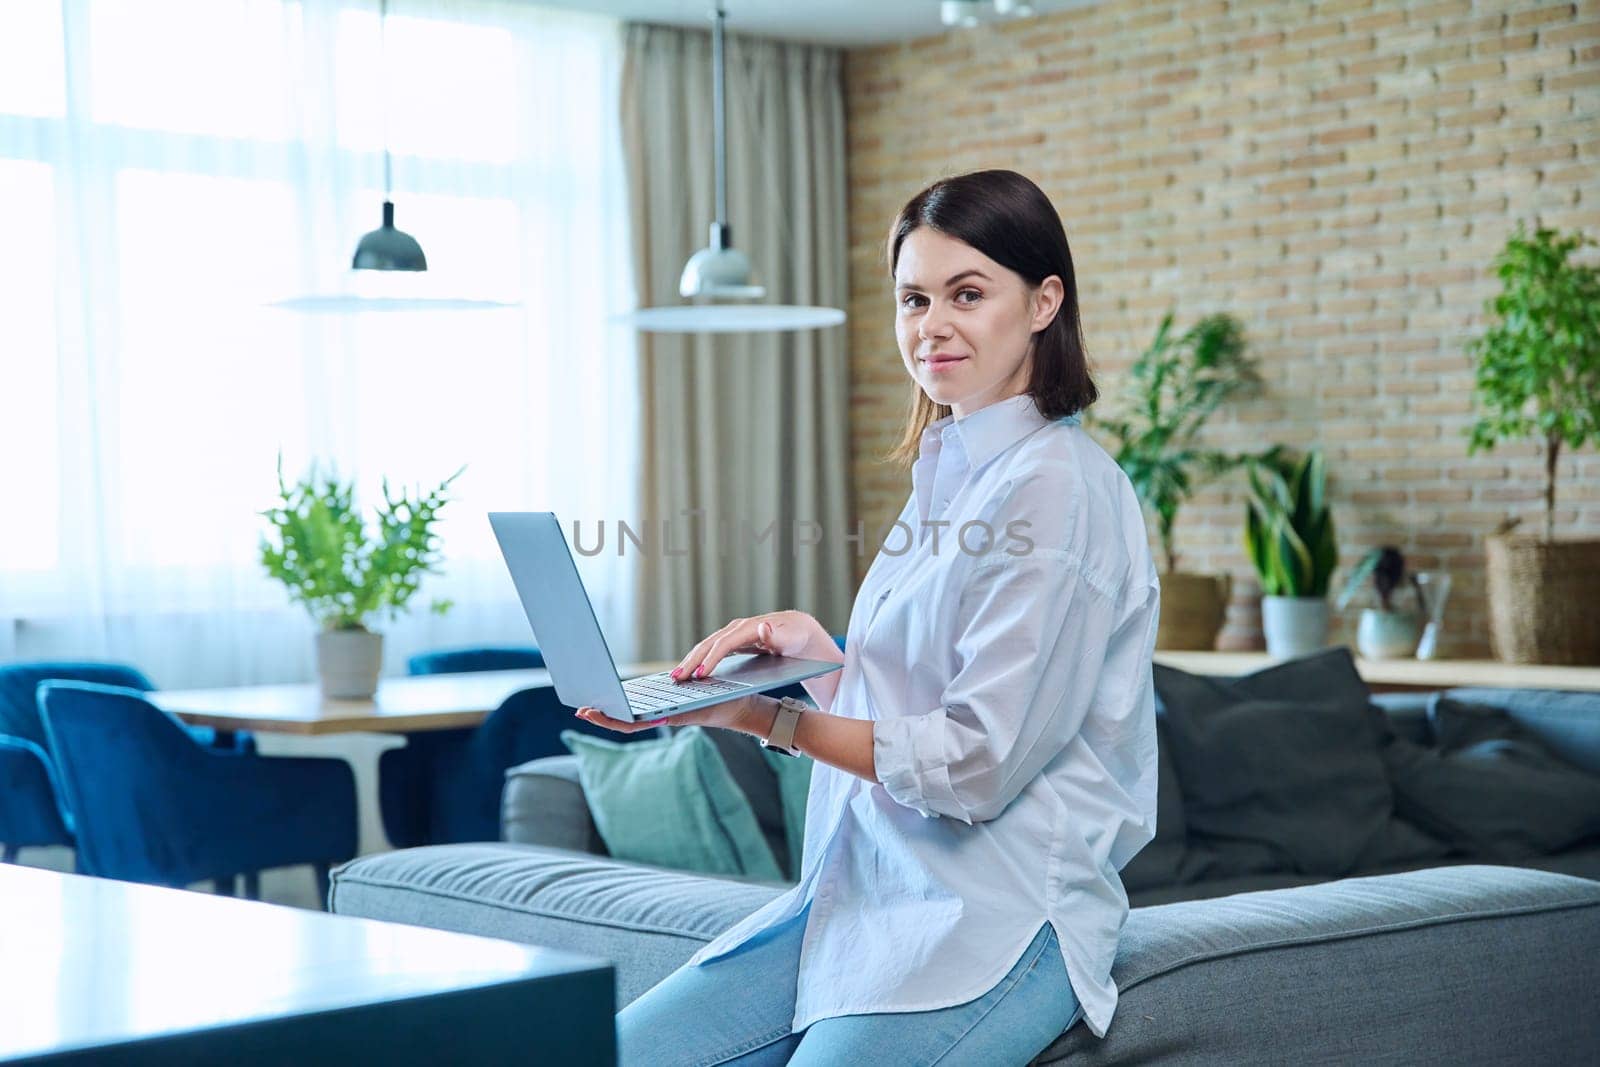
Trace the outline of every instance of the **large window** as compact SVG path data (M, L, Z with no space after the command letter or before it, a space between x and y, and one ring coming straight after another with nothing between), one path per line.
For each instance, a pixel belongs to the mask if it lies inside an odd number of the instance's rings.
M629 515L633 498L633 337L608 317L632 305L616 101L619 36L613 21L519 3L394 0L382 26L374 2L317 0L3 0L0 20L0 655L107 655L137 661L167 686L302 677L310 670L308 627L256 565L261 510L272 503L278 454L291 474L315 461L356 479L370 504L381 481L430 486L466 464L444 522L446 572L422 591L457 603L443 620L420 611L388 629L392 664L413 647L471 640L530 640L484 516L499 508L548 508L585 520ZM344 289L356 240L379 222L388 139L399 225L423 242L434 292L512 302L511 311L304 315L272 306L283 297ZM583 564L607 629L623 640L627 582L615 562Z

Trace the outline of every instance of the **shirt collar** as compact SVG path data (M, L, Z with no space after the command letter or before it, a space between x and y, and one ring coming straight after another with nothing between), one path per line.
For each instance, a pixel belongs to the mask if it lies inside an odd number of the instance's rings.
M957 434L970 468L975 470L1016 442L1052 421L1041 414L1031 394L1023 393L991 404L961 419L948 415L930 424L921 437L921 449L925 453L940 440ZM1061 420L1076 423L1080 419L1074 415Z

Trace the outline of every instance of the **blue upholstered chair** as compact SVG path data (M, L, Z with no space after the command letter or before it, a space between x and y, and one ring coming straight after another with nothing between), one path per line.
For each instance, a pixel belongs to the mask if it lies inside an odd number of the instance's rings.
M481 646L452 650L437 650L414 655L408 659L408 673L418 675L545 668L545 660L538 648L531 646Z
M410 733L405 747L383 751L379 760L380 805L386 836L396 849L436 844L500 840L500 807L506 769L545 756L568 754L558 735L568 728L622 742L660 735L655 729L622 735L575 718L571 709L562 705L553 687L541 687L513 693L476 728Z
M246 752L222 750L199 743L175 718L148 702L138 690L87 683L50 681L40 685L38 701L62 793L74 817L79 871L90 875L173 886L295 864L314 864L325 900L328 866L354 857L358 837L353 770L343 759L262 756Z
M135 668L118 664L71 661L45 661L0 665L0 862L12 858L17 848L47 845L74 845L71 808L65 806L56 782L36 698L38 686L48 680L82 681L148 692L155 686ZM205 745L214 742L215 731L198 726L189 732ZM235 747L253 751L253 741L247 733L235 738Z

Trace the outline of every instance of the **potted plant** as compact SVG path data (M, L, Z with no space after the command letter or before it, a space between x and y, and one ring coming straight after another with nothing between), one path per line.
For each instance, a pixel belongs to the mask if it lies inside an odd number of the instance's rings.
M374 618L401 614L425 574L438 572L438 535L433 531L448 488L461 469L427 494L393 496L386 478L382 485L384 504L377 509L377 531L372 534L354 502L354 484L319 475L315 467L292 487L284 482L281 454L278 463L279 504L261 513L271 526L260 542L260 559L269 574L284 584L292 600L304 604L320 628L316 644L318 671L323 693L331 698L362 699L374 694L382 660L382 635L367 628ZM434 601L431 609L441 614L449 609L449 601Z
M1263 627L1269 654L1281 657L1299 656L1321 648L1326 644L1328 629L1327 590L1338 559L1335 526L1326 501L1325 465L1320 452L1311 449L1298 462L1276 448L1251 465L1248 473L1250 493L1246 511L1245 548L1261 582Z
M1491 639L1497 656L1511 662L1600 664L1600 559L1600 540L1555 538L1557 463L1563 447L1578 448L1600 433L1600 267L1573 262L1571 256L1595 241L1581 234L1564 235L1541 226L1530 236L1520 224L1495 262L1503 290L1485 305L1496 321L1469 346L1475 361L1475 424L1470 427L1469 454L1493 449L1499 441L1530 437L1540 441L1544 462L1544 521L1542 535L1510 533L1519 520L1513 519L1488 538L1487 552Z
M1260 383L1252 361L1245 356L1246 340L1241 323L1223 312L1207 316L1181 335L1173 334L1173 313L1165 315L1152 342L1131 367L1126 417L1094 420L1116 439L1115 457L1157 525L1162 561L1162 608L1155 647L1162 649L1214 649L1231 594L1231 575L1180 572L1173 542L1179 509L1205 481L1255 458L1201 447L1195 439L1206 422L1224 401L1252 392Z
M1381 606L1364 608L1359 619L1356 638L1358 653L1369 659L1408 658L1417 650L1421 621L1415 611L1399 608L1396 603L1396 590L1408 582L1415 591L1419 605L1426 607L1426 597L1415 575L1407 572L1403 553L1395 546L1383 546L1369 551L1353 569L1337 601L1339 610L1344 610L1370 577Z

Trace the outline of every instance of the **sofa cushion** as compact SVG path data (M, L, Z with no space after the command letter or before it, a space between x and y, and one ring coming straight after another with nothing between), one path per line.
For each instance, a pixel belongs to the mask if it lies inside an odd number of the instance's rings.
M1276 850L1285 868L1308 874L1337 875L1350 872L1393 817L1393 800L1366 691L1347 649L1341 648L1283 663L1245 677L1232 680L1192 675L1157 663L1154 668L1156 689L1169 730L1177 776L1183 793L1184 818L1192 835L1249 841Z
M806 756L793 756L758 745L776 779L781 800L786 844L787 864L784 869L790 881L798 881L801 869L810 781L814 767L814 759Z
M502 793L501 840L566 849L603 855L607 854L603 839L599 836L584 796L577 756L545 756L510 768L505 773L506 784Z
M1532 868L1577 876L1600 882L1600 845L1590 845L1550 855L1531 857L1523 861L1520 865Z
M766 757L766 750L754 736L731 730L711 729L706 732L723 758L730 774L748 802L781 872L791 868L788 800L779 781ZM697 727L677 727L668 729L674 733Z
M1457 701L1497 708L1539 739L1547 749L1566 762L1591 774L1600 776L1600 693L1523 689L1460 688L1448 691L1445 695Z
M609 854L617 858L712 874L734 874L779 881L784 877L743 792L739 788L706 728L690 727L663 739L621 743L566 730L559 736L577 758L585 799Z
M1172 755L1172 747L1164 714L1158 714L1156 721L1158 752L1158 782L1156 836L1121 871L1123 886L1130 892L1175 884L1180 880L1188 842L1188 832L1184 814L1182 793Z
M1276 872L1233 876L1179 885L1162 886L1138 892L1130 892L1129 901L1131 907L1138 908L1190 900L1204 900L1241 893L1316 884L1328 880L1318 876L1278 871Z
M1396 738L1385 749L1400 814L1439 837L1481 858L1509 860L1557 852L1600 837L1600 776L1590 775L1555 756L1537 737L1500 709L1464 702L1437 693L1429 704L1429 719L1436 742L1430 749Z

